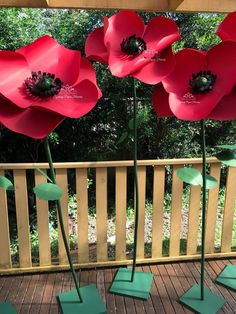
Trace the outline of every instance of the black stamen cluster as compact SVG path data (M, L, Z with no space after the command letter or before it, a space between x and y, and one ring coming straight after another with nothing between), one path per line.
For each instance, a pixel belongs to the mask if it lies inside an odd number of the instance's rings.
M215 83L216 79L217 76L210 71L201 71L197 73L192 75L192 79L189 82L190 86L192 90L192 93L203 93L212 90L213 87Z
M50 97L55 95L59 93L63 84L63 83L59 78L55 78L54 74L39 71L37 72L31 72L31 77L30 77L25 80L25 84L27 88L32 95L43 97Z
M140 54L145 50L147 49L146 44L146 43L142 38L138 37L134 34L129 37L125 39L124 38L121 44L120 44L122 52L132 56L136 56Z

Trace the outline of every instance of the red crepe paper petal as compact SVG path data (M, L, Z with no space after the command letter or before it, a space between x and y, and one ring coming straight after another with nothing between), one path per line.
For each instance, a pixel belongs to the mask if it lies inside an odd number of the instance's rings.
M234 87L232 91L228 95L224 96L214 109L209 115L209 118L216 120L231 120L236 118L236 87Z
M109 66L111 73L115 76L122 78L133 73L137 71L143 66L149 63L150 62L148 59L144 58L143 53L136 57L132 57L128 56L121 52L119 52L111 51L109 57Z
M44 138L56 128L56 126L64 120L64 117L56 114L45 111L38 110L29 108L25 109L19 108L15 106L8 101L1 98L0 103L0 121L4 126L13 131L17 133L23 134L37 139Z
M162 84L157 84L155 88L152 96L152 100L155 111L158 117L165 117L174 116L169 106L169 95L165 90Z
M221 98L218 93L212 91L207 94L193 94L189 93L180 95L178 94L170 93L169 98L169 102L170 108L174 115L180 119L185 120L193 120L197 121L208 117L209 115Z
M24 80L31 75L27 62L24 57L18 53L10 51L0 51L0 94L7 98L13 102L18 106L24 108L28 107L31 103L25 100L23 96L25 92Z
M98 98L100 98L102 97L102 93L99 87L98 87L96 79L96 75L93 67L90 62L86 59L85 58L81 58L80 66L80 70L79 77L77 81L74 85L76 85L82 81L85 80L89 80L94 84L97 89L98 93Z
M167 92L184 94L189 91L189 82L193 74L197 73L202 70L206 70L207 68L206 58L203 53L193 49L184 49L180 51L175 55L176 60L176 64L175 68L163 81L163 85Z
M86 57L92 60L101 62L102 63L107 64L108 62L108 54L107 49L104 43L104 27L101 27L96 29L90 33L86 40L85 47L85 51Z
M120 45L124 39L134 34L139 37L142 37L145 27L144 23L140 17L134 11L125 10L113 15L109 18L104 20L104 42L106 46L110 42L112 45L112 50L120 51Z
M228 14L224 20L222 21L217 30L216 33L222 40L231 40L236 41L236 12L231 12L233 13Z
M208 69L212 71L212 73L217 75L216 82L214 86L214 90L222 95L222 96L229 93L236 82L236 43L231 41L226 41L220 43L212 48L208 51L206 57L207 59Z
M52 98L44 99L40 99L32 105L35 108L40 108L51 111L64 116L74 118L79 118L91 111L95 105L98 99L98 90L94 83L88 80L84 80L72 87L70 86L65 86L60 92L60 93Z
M153 60L149 63L136 72L132 74L132 76L147 84L156 84L160 82L164 78L173 71L174 68L176 63L175 60L171 47L169 47L161 53L160 57L157 57L156 60Z
M55 76L60 78L64 83L72 85L77 79L79 74L80 64L80 59L81 55L79 51L68 49L63 46L59 45L54 39L47 35L38 39L32 43L28 45L17 50L21 54L25 57L32 71L38 71L47 72L55 74Z
M145 30L144 35L144 40L146 41L148 49L154 49L159 52L165 49L169 46L174 42L180 38L180 35L176 24L173 20L163 17L159 16L150 20Z

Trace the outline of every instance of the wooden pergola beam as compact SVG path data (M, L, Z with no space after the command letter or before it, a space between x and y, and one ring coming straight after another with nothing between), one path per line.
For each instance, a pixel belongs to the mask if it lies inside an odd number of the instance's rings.
M0 7L17 7L60 8L70 8L93 9L128 9L148 11L165 11L188 12L231 12L236 10L236 0L0 0Z

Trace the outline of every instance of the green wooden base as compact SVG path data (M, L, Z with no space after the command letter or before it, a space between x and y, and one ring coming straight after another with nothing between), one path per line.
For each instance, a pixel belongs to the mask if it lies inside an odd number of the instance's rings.
M216 283L217 283L235 291L236 291L236 265L227 265L223 270L218 277L217 276Z
M179 301L184 305L192 310L196 313L203 314L215 314L222 308L225 303L225 299L218 295L205 288L204 291L204 300L201 300L200 295L200 286L198 285L194 285L182 296L180 297Z
M95 285L87 285L89 286L82 287L81 286L80 291L83 301L83 303L79 302L78 295L76 289L66 292L63 293L58 296L58 298L63 314L106 314L107 312L106 308L98 291Z
M139 271L135 271L134 279L131 283L131 278L132 270L131 270L124 268L120 268L117 273L109 290L109 292L116 294L133 297L136 298L146 300L148 299L151 288L153 278L153 274L151 273L143 272Z
M10 302L6 302L1 304L0 305L0 314L17 314L16 310L14 308Z

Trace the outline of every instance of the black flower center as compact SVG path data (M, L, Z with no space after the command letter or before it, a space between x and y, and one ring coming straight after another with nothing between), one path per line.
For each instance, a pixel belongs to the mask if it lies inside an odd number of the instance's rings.
M63 84L63 83L59 78L55 78L54 74L39 71L37 72L32 72L30 77L25 80L25 84L27 88L32 95L43 97L48 97L53 96L59 93Z
M141 38L136 36L135 34L134 34L129 37L125 39L124 38L121 44L120 44L122 52L132 56L136 56L140 54L145 50L147 49L145 41Z
M216 80L216 75L215 75L210 71L201 71L197 73L192 75L192 79L189 82L190 86L192 90L192 93L203 93L212 90Z

